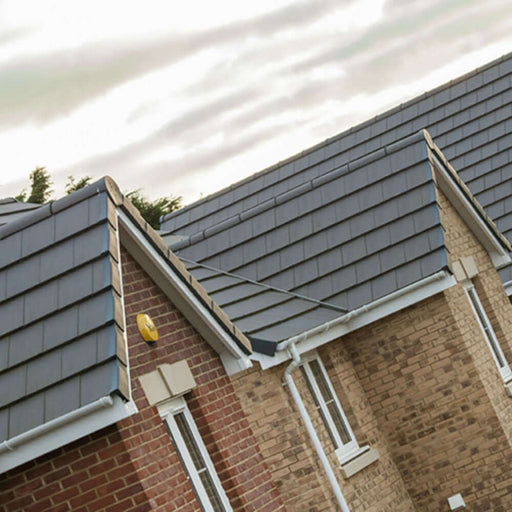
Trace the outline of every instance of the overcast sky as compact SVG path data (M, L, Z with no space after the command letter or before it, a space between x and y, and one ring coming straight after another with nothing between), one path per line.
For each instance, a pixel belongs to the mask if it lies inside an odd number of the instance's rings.
M1 152L0 197L13 195L28 187L28 175L35 166L46 166L54 178L55 197L62 195L67 176L112 176L124 191L141 187L149 197L180 195L188 203L311 146L393 106L512 51L512 2L508 0L269 0L250 1L164 0L92 0L78 2L67 0L0 0L0 146Z

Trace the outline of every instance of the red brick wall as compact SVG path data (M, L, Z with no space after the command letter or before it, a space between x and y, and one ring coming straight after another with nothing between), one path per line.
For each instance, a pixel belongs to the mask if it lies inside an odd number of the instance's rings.
M107 510L111 512L147 512L152 508L140 483L126 446L115 424L106 428L3 474L0 481L0 511L5 512L59 512L63 511L88 512Z
M143 512L151 510L189 512L200 510L195 496L156 408L148 405L137 376L156 369L157 365L187 359L198 386L185 398L234 511L264 511L284 510L277 489L263 460L250 426L232 384L217 355L128 254L122 250L125 305L133 397L139 410L138 414L3 474L0 485L0 512L37 512L52 511L95 512L104 510L110 512ZM140 312L149 313L158 327L160 339L153 347L143 341L136 328L135 315Z
M254 511L259 510L281 510L281 505L278 492L271 479L239 400L217 354L196 332L188 322L131 257L123 250L123 279L132 389L140 414L122 421L121 433L127 444L141 482L150 498L159 507L166 503L170 496L181 500L180 507L172 510L187 510L198 506L191 488L177 459L175 451L155 408L148 405L137 377L153 370L160 364L187 360L197 385L193 391L186 395L187 403L216 469L218 475L234 510ZM159 330L159 341L150 346L142 340L136 326L136 313L149 313ZM169 477L174 478L169 486Z

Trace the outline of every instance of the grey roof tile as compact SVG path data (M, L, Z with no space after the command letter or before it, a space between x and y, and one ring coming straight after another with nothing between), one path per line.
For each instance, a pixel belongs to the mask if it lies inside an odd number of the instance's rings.
M105 253L109 250L111 231L107 223L103 223L92 228L74 237L73 240L68 242L74 252L74 265L79 265L97 257L100 255Z
M88 227L89 210L87 201L83 201L59 212L54 216L52 216L51 221L55 223L55 240L60 240L79 232Z
M13 234L6 238L0 240L0 269L20 259L21 257L21 248L22 236L21 231Z
M19 297L7 301L3 303L0 309L0 336L17 329L23 325L23 309L24 297Z
M41 282L57 276L62 273L67 271L73 267L74 249L74 245L72 240L69 240L53 246L47 249L44 253L44 257L39 256L40 276Z
M43 346L46 351L74 338L78 335L78 314L79 310L78 306L73 306L57 312L53 315L44 319L43 326ZM96 327L94 325L90 327Z
M27 377L27 365L24 364L8 370L0 374L0 408L5 406L12 402L16 401L23 397L26 393Z
M97 363L97 332L93 332L76 340L71 344L64 346L60 351L62 358L62 377L65 378L79 373L85 369L94 365ZM114 330L113 325L110 329ZM110 355L111 358L115 353Z
M1 442L8 438L9 418L9 409L7 408L3 408L5 409L0 409L0 442Z
M9 421L9 436L10 438L18 435L44 423L44 394L36 394L11 406L10 408Z
M117 388L118 376L118 363L115 359L106 362L80 375L80 404L83 406L111 393Z
M62 377L61 350L55 350L44 354L37 358L30 361L27 365L27 384L26 393L30 394L40 390L60 380Z
M85 302L81 303L78 314L78 334L83 334L87 332L92 328L101 326L108 322L115 320L115 299L111 292L107 291L94 296Z
M80 377L76 375L76 377L59 382L58 384L46 390L44 394L44 421L47 422L59 417L80 407Z
M43 351L43 323L39 322L34 324L27 326L12 333L9 338L9 366L13 366L31 358Z
M52 216L25 229L22 233L22 255L23 257L34 253L44 248L53 242L55 238L55 218Z
M23 295L24 303L23 313L24 323L29 323L42 317L58 309L59 305L58 298L59 286L57 281L52 281L43 285L33 289Z

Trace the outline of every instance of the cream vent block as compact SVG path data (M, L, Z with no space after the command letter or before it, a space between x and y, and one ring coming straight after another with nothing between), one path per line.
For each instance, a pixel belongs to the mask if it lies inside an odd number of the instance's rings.
M172 364L165 364L158 366L156 370L141 376L139 378L146 397L151 405L155 405L167 400L183 395L197 386L193 376L186 361L180 361Z

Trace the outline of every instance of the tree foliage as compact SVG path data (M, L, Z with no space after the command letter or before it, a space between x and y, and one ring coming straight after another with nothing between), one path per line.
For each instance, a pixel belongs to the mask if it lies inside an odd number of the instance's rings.
M139 189L126 193L126 196L139 211L144 219L155 229L160 229L160 218L165 215L180 208L182 201L182 197L172 197L174 196L163 197L150 201L141 192Z
M182 197L167 196L152 200L147 199L139 189L126 193L125 195L139 211L144 219L155 229L159 229L161 217L181 207ZM30 175L31 185L31 191L28 197L25 190L15 197L18 201L43 204L49 201L52 193L51 187L52 183L49 172L43 167L36 167ZM68 195L89 185L92 179L91 175L76 179L72 176L68 176L68 180L65 187L65 191Z
M91 176L87 176L80 178L76 182L74 176L68 176L68 180L65 187L65 191L67 195L68 195L80 189L85 187L90 184L92 178Z
M31 173L29 177L31 184L31 190L29 195L23 190L16 198L17 200L30 203L44 204L48 202L53 192L51 189L52 181L49 173L45 167L36 167Z

